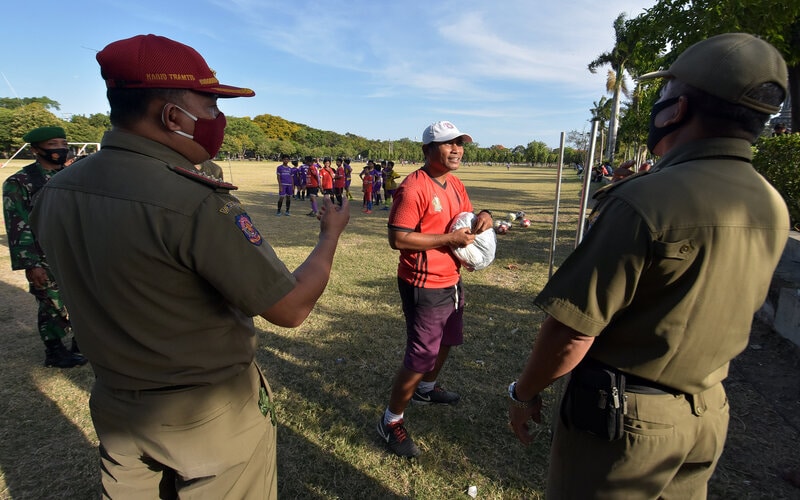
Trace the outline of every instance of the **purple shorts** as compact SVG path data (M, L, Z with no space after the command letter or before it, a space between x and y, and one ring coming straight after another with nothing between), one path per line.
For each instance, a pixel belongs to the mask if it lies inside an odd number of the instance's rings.
M279 187L279 191L278 195L281 196L291 196L293 193L294 189L293 185L291 185L281 184Z
M453 346L463 344L463 316L464 300L462 284L460 280L457 285L443 289L417 288L398 277L398 287L406 320L407 342L404 365L407 369L419 373L427 373L434 368L439 351L440 345Z

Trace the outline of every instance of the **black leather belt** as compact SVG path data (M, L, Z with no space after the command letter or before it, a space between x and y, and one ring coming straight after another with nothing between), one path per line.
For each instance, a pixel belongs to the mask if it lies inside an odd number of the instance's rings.
M650 395L680 395L684 394L683 392L647 379L621 371L616 368L590 357L586 357L580 364L590 368L600 368L610 370L625 377L625 391L630 393Z
M145 389L142 391L149 392L157 392L172 391L183 390L193 388L198 386L196 385L177 385L173 386L168 386L149 389Z
M666 394L675 395L681 395L683 392L643 378L631 374L625 373L624 375L626 380L625 391L637 394L656 395L662 395Z

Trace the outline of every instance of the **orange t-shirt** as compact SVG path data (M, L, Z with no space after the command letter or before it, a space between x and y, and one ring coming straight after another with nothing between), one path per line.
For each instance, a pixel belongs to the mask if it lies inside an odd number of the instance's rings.
M419 169L408 176L395 192L388 223L390 230L436 234L443 234L449 231L452 220L462 212L471 212L473 208L463 184L455 175L448 175L443 185L432 179L424 169ZM401 250L398 268L398 277L416 287L429 288L443 288L455 285L459 279L460 263L452 253L449 247L440 247L425 251Z

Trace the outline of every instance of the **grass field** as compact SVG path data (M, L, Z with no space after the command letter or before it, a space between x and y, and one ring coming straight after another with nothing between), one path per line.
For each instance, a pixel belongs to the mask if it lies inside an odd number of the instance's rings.
M478 498L541 499L547 466L549 424L541 425L536 443L527 449L518 443L507 427L506 386L521 370L543 315L530 304L547 279L555 184L555 168L464 166L459 172L477 209L489 208L498 216L523 209L534 223L528 229L517 228L498 238L497 259L487 270L464 274L467 305L465 315L465 344L454 350L440 377L444 385L463 394L458 407L409 407L406 425L424 454L412 462L387 454L373 429L387 402L392 378L401 360L405 338L395 279L397 253L389 248L386 237L387 212L361 213L360 188L355 187L351 221L341 240L328 289L307 321L299 329L280 329L258 318L259 350L256 356L272 385L278 405L279 492L282 498L465 498L468 486L477 486ZM35 329L35 305L21 272L11 273L6 249L0 250L0 332L4 354L0 369L0 498L97 498L99 490L97 442L86 403L93 378L89 367L64 370L42 368L43 350ZM275 163L222 162L226 179L241 187L237 193L257 226L291 269L300 264L316 242L319 222L307 216L308 202L293 201L291 217L276 217ZM579 183L572 170L565 173L555 263L561 263L572 247L577 223ZM726 472L711 491L730 492L740 479L735 472ZM0 172L1 181L27 162L15 161ZM736 498L760 498L757 489ZM397 169L403 175L417 167L400 165ZM553 393L546 393L545 405L553 407Z

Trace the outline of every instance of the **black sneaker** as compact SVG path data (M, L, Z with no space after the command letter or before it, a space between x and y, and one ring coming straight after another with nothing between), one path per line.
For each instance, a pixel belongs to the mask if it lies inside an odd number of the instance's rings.
M411 401L416 404L420 404L424 405L429 404L443 404L456 405L460 399L460 394L453 392L444 390L439 384L436 384L433 390L425 393L421 393L416 389L413 395Z
M377 426L377 430L382 440L385 441L390 451L401 457L413 458L420 455L420 451L414 443L403 424L403 419L389 424L385 425L382 417Z

